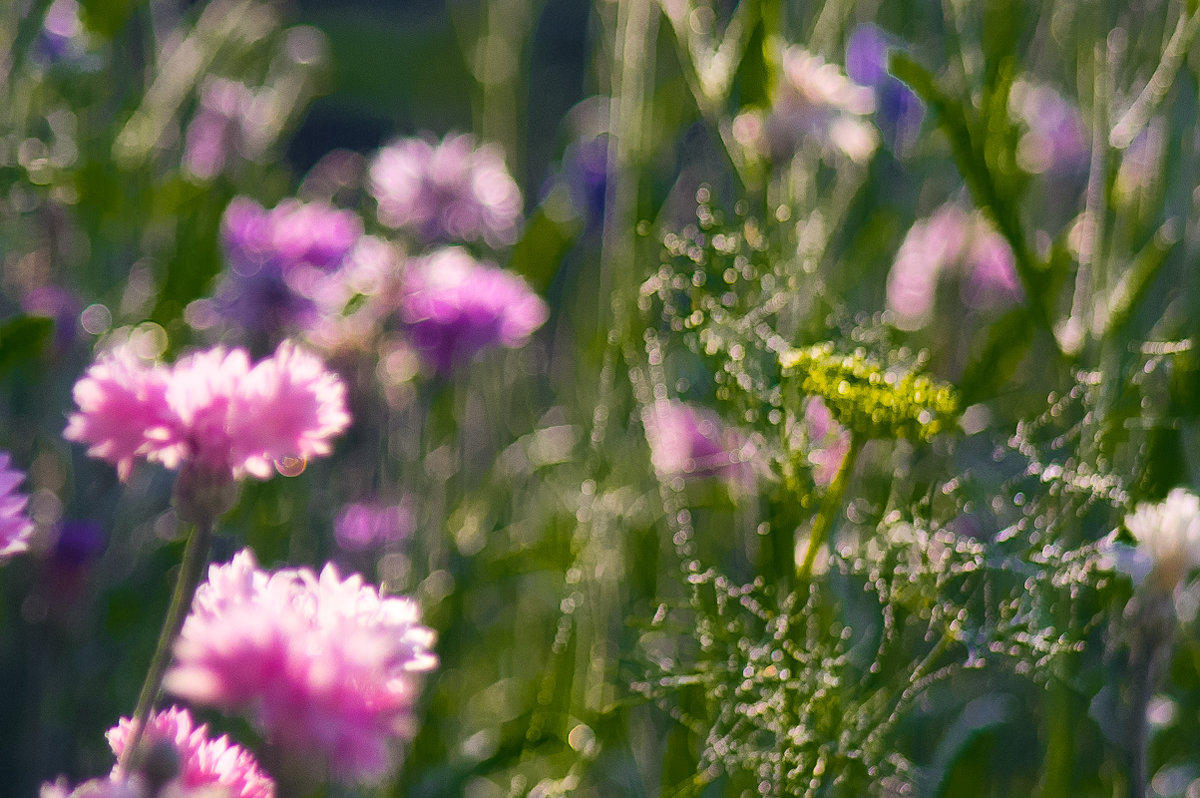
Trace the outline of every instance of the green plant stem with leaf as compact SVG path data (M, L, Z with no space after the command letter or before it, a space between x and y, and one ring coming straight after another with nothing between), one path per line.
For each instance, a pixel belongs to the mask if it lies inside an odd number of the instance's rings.
M798 583L805 584L810 581L817 553L825 543L832 528L834 520L841 510L844 497L855 464L865 442L860 434L852 434L849 447L822 501L811 530L805 555L797 570Z

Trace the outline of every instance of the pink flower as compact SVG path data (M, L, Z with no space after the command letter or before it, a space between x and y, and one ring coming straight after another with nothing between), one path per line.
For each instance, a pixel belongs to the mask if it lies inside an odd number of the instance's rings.
M102 356L75 386L74 395L79 411L70 415L64 438L89 444L88 454L115 463L122 480L128 476L135 458L144 457L174 470L187 461L215 474L228 472L236 479L248 474L264 480L271 475L273 462L287 458L305 459L330 453L332 438L349 426L344 384L315 357L285 341L270 357L251 367L246 351L218 348L190 355L172 366L143 366L129 350L118 350Z
M209 738L207 724L196 726L189 712L179 707L172 707L152 716L143 740L147 742L165 740L173 745L179 756L179 782L185 788L218 787L225 789L231 798L275 798L275 785L273 781L261 771L253 755L224 736L214 739ZM107 738L115 756L121 758L133 733L134 725L130 718L122 718L117 726L109 730ZM114 769L113 778L118 778L118 771Z
M370 191L377 200L379 221L387 227L409 229L426 242L461 242L482 240L493 248L515 243L522 210L521 192L505 167L503 153L497 145L476 146L470 134L448 135L440 142L416 138L398 140L380 150L370 165Z
M26 478L24 473L16 469L9 468L11 456L8 452L0 452L0 563L9 556L25 551L28 547L28 540L34 529L34 525L24 511L29 498L14 489Z
M661 401L643 411L643 424L651 454L651 463L660 477L726 477L734 484L745 486L753 479L753 471L749 461L754 454L754 445L733 429L727 427L717 414L709 410L677 401Z
M806 402L804 410L804 426L809 452L808 459L813 468L813 479L818 486L826 487L832 482L850 447L850 434L835 420L821 397L813 396Z
M199 588L175 649L175 662L164 682L165 690L193 702L249 713L272 742L300 756L321 758L333 774L347 780L382 780L394 764L392 742L412 735L412 710L417 691L416 674L435 668L436 658L429 652L434 633L419 624L419 609L411 599L384 596L356 575L343 579L331 563L318 575L308 568L284 569L271 573L259 569L251 551L243 550L229 564L211 566L208 581Z

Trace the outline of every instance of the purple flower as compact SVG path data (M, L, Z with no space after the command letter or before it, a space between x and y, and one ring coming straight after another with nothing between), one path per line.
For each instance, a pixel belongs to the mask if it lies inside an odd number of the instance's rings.
M919 132L924 112L920 100L906 85L889 73L888 59L893 46L884 31L872 24L858 26L851 35L846 47L846 69L848 77L860 84L871 87L875 93L876 119L886 141L895 149L901 149L913 142Z
M344 384L315 357L285 341L272 356L251 367L246 351L217 348L188 356L170 367L143 365L127 348L104 354L75 385L74 397L79 410L70 416L64 438L89 444L88 454L115 463L122 480L128 477L135 459L142 457L173 469L188 461L208 472L239 478L248 474L264 480L272 474L274 462L290 458L304 459L330 453L332 440L349 425Z
M347 551L362 551L376 544L397 542L408 537L415 527L415 518L410 502L403 501L399 504L355 503L346 505L339 513L335 521L335 536L339 545Z
M1018 142L1017 159L1022 168L1033 174L1048 172L1060 174L1074 172L1086 167L1090 159L1090 137L1079 109L1051 87L1017 80L1011 90L1011 106L1013 111L1025 124L1027 129Z
M75 342L78 331L78 319L83 306L78 295L71 290L51 284L47 284L31 289L21 297L21 309L28 314L52 319L55 325L54 348L59 354L68 351Z
M256 121L253 117L256 98L254 91L243 83L219 78L213 78L206 81L200 93L199 107L187 129L182 163L185 170L201 180L210 180L223 171L231 154L238 153L248 157L257 156L262 146L255 135Z
M411 599L384 596L357 576L342 579L334 565L326 565L319 576L307 568L283 569L270 573L260 570L251 551L243 550L229 564L211 566L208 581L200 587L175 648L175 661L163 684L169 692L197 703L249 714L272 742L299 757L322 759L333 774L345 780L380 781L394 766L393 741L411 736L418 674L435 668L432 632L419 624L419 608Z
M663 400L642 411L643 426L650 449L652 465L660 478L689 478L722 477L731 479L734 484L744 484L753 477L749 462L754 454L754 446L738 433L726 426L717 414L707 409L680 402Z
M364 235L362 221L356 214L321 203L304 203L294 200L287 201L270 210L247 198L237 197L229 204L222 222L222 240L230 270L218 288L216 299L223 314L248 328L274 332L311 326L319 316L319 308L306 288L344 266Z
M489 264L478 262L461 248L447 248L410 263L402 279L399 300L399 317L415 346L435 369L444 373L469 360L484 349L499 346L514 348L522 346L533 332L545 322L549 313L547 305L519 276Z
M409 230L426 243L483 242L492 247L506 246L515 242L522 209L520 190L507 171L501 150L494 145L475 146L475 140L469 135L448 135L439 143L421 138L400 139L380 150L369 167L370 189L377 201L379 222L389 227Z
M196 725L187 709L172 707L151 716L142 744L164 741L172 746L178 754L179 769L178 782L184 789L219 788L231 798L275 798L275 784L260 768L253 755L224 736L214 739L209 737L207 724ZM131 718L121 718L117 726L109 730L106 736L114 755L120 760L133 733L134 724ZM120 779L119 769L114 769L112 779Z
M68 61L80 58L84 53L86 46L86 35L80 15L79 3L75 0L54 0L47 11L35 45L35 52L41 61L46 62Z
M12 555L28 550L29 539L34 529L34 525L25 512L28 497L16 491L17 486L25 479L25 473L16 469L10 468L11 456L8 452L0 452L0 563Z

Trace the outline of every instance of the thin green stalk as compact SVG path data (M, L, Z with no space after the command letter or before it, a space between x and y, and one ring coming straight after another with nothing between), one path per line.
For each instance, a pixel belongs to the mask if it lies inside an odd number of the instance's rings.
M864 442L858 434L852 434L850 446L842 462L823 499L817 516L813 523L804 559L797 570L798 583L809 583L811 576L817 552L826 541L834 520L842 508L842 502L857 458L863 447Z
M120 771L130 773L130 766L134 764L142 734L159 693L166 670L171 658L172 647L182 628L207 561L213 530L212 519L197 521L190 534L172 599L134 712L132 737L127 744L119 763Z

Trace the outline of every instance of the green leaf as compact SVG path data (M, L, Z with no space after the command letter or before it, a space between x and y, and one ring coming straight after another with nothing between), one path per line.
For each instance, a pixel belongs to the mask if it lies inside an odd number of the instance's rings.
M50 318L21 315L0 324L0 376L6 375L14 369L41 356L54 328L54 323Z
M992 324L988 330L985 342L966 367L959 385L963 406L974 404L994 397L1009 380L1027 353L1033 340L1033 328L1028 307L1020 307L1010 311Z
M564 257L579 235L582 225L580 219L572 214L567 204L571 201L565 195L565 189L556 188L538 208L527 223L523 236L513 249L509 267L523 276L538 293L544 293L552 281Z

